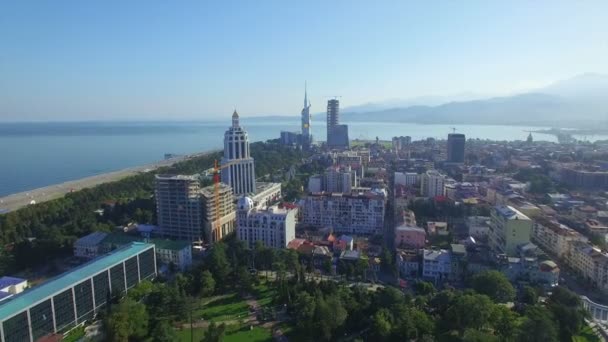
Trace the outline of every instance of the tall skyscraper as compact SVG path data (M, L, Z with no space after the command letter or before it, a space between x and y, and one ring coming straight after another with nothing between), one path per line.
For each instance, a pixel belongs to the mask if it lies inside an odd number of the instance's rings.
M200 197L200 183L198 178L194 176L176 175L157 175L155 182L155 194L157 210L157 221L163 235L167 237L191 241L201 240L204 235L202 217L202 209Z
M465 154L465 145L466 139L464 134L454 133L448 134L447 151L447 162L452 163L463 163Z
M224 141L224 155L221 161L222 168L221 175L222 182L231 186L235 195L245 195L255 193L256 187L254 159L250 157L248 134L239 124L239 116L235 109L232 118L232 126L225 132Z
M336 99L332 99L328 101L327 108L327 140L329 143L331 134L335 128L339 123L339 101Z
M306 83L305 85L305 89L304 106L301 113L302 128L302 144L305 148L309 148L312 142L311 126L310 103L307 98L307 94Z
M328 147L333 148L349 148L348 125L339 125L339 101L336 99L332 99L328 101L327 108L327 143Z

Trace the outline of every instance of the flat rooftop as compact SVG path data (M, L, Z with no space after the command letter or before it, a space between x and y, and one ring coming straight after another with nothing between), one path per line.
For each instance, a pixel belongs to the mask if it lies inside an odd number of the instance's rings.
M135 242L131 244L99 258L91 261L32 288L10 298L0 304L0 322L16 314L41 301L75 285L92 276L118 263L142 252L154 246L153 244Z
M531 219L516 209L510 206L497 206L495 211L506 219L513 220L517 219L518 220L529 220Z
M164 174L155 175L156 179L169 180L190 180L194 181L199 179L199 175L182 175Z

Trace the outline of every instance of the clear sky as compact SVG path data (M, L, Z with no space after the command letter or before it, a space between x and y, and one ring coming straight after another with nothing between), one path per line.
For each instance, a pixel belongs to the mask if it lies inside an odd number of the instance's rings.
M302 106L304 80L308 81L312 112L323 112L326 96L341 95L342 106L399 98L472 92L488 94L503 94L531 88L586 72L608 73L608 1L298 1L110 1L13 0L0 2L0 120L191 119L206 119L229 115L235 106L242 115L298 115Z

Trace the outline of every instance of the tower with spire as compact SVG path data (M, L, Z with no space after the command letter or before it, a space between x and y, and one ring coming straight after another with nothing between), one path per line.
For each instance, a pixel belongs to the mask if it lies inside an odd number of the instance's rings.
M246 195L255 193L256 189L254 160L250 155L250 150L248 136L247 132L240 126L238 113L235 109L232 115L232 126L225 132L224 141L224 153L221 162L222 166L221 177L222 182L231 186L235 195Z
M302 136L302 145L304 148L308 148L311 146L313 138L311 132L311 120L310 109L311 105L307 97L307 86L305 81L305 87L304 106L301 113L302 133L301 138Z

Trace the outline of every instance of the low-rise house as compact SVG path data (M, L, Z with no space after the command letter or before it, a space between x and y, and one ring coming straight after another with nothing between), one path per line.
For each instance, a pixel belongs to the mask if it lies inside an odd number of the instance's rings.
M11 297L24 291L28 286L28 280L19 278L16 277L4 276L0 278L0 301L7 299Z
M181 240L167 240L155 239L151 241L155 245L156 251L157 262L167 265L174 265L178 270L183 271L189 269L192 264L192 249L189 242Z
M450 247L451 256L450 277L451 280L457 281L462 279L465 272L466 263L467 257L467 251L465 245L461 244L451 244Z
M421 260L420 255L417 250L407 249L398 249L396 253L396 264L398 268L400 276L404 278L415 278L419 277L420 273L420 262Z
M591 206L587 205L582 206L573 207L572 210L572 215L580 219L581 220L596 219L598 210L595 208Z
M448 226L447 222L440 222L428 221L427 224L427 231L429 235L435 235L433 234L443 235L447 235L448 233Z
M491 218L487 216L470 216L465 219L465 223L467 227L469 235L474 237L478 239L481 238L488 238L490 231L490 222Z
M399 247L422 248L425 246L426 240L426 231L422 228L409 225L405 223L395 228L395 246Z
M78 239L74 244L74 256L81 258L87 259L91 259L97 257L100 253L99 249L102 241L106 238L108 234L104 232L94 232Z
M598 220L592 219L588 219L585 221L585 225L589 232L594 234L603 235L608 234L608 226L599 222Z
M433 250L423 249L423 255L422 274L423 278L431 280L437 283L448 279L450 275L451 271L451 254L449 251L441 249L442 250Z

